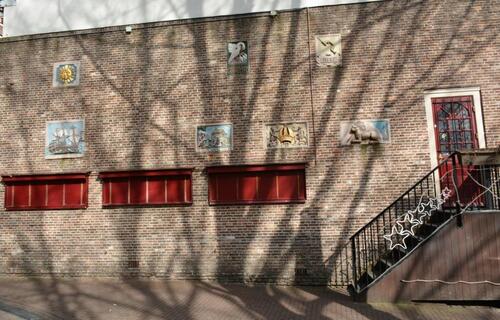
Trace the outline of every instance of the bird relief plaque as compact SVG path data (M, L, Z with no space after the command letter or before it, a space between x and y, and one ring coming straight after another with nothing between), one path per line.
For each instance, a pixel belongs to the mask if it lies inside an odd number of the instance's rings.
M331 35L319 35L315 37L315 42L316 60L318 67L328 67L337 66L341 65L341 34L333 34Z
M235 42L229 42L227 45L227 65L229 74L237 74L246 73L248 68L249 61L248 50L248 45L247 41L239 41Z
M46 125L46 134L45 157L47 159L74 158L83 156L85 150L84 133L85 127L84 120L70 120L66 121L49 121Z
M76 61L68 62L55 63L53 69L53 87L61 87L78 86L80 82L80 62Z
M306 122L298 122L296 123L283 123L267 124L265 127L265 143L267 148L287 148L308 147L309 143L308 127Z

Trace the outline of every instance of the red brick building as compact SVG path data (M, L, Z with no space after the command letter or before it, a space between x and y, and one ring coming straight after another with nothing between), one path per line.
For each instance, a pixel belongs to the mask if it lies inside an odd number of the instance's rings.
M152 276L180 279L190 278L293 283L326 283L331 276L331 258L350 237L435 166L439 158L436 147L432 103L464 103L474 115L470 140L462 134L462 148L492 148L500 145L499 66L497 1L391 1L320 7L282 12L276 16L257 14L133 25L131 32L115 27L7 38L0 40L0 170L4 183L0 188L0 251L0 274L99 276ZM343 126L361 120L384 120L389 134L382 143L343 145ZM316 59L317 36L340 35L341 47L331 47L341 58L334 67L321 67ZM85 143L73 158L47 156L48 141L65 136ZM84 120L79 136L65 129L48 134L49 122ZM230 45L247 54L247 63L233 65L227 62L234 51ZM9 183L28 186L24 189L8 189ZM292 147L279 147L290 143L286 138L295 139ZM210 127L212 123L232 126Z

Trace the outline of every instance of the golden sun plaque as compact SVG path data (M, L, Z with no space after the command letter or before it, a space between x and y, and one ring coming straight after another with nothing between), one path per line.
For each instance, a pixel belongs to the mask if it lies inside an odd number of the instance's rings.
M79 85L80 62L76 61L74 62L62 62L54 64L53 82L53 86L57 87L60 86L66 87L67 86L75 86Z
M69 65L65 65L59 69L59 77L64 84L68 84L74 81L75 77L75 73L73 71L72 67Z

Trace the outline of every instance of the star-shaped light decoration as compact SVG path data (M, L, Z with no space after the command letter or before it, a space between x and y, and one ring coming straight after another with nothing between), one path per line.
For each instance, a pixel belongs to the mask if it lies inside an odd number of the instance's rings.
M442 192L442 198L445 200L449 199L451 197L452 191L453 190L451 190L447 187L445 187Z
M397 229L398 229L396 225L395 224L392 228L391 233L383 236L386 240L390 242L390 250L393 250L395 247L399 246L402 248L406 250L407 246L405 242L405 239L409 237L410 235L407 231L403 230L398 231Z
M414 218L413 211L408 211L403 217L402 219L396 221L396 222L401 228L401 233L408 233L412 235L416 235L415 234L414 228L420 225L421 224L419 220Z
M451 190L447 188L444 188L439 198L433 198L429 197L425 203L422 195L417 206L413 211L409 211L403 216L396 220L396 224L392 228L391 233L383 236L386 240L390 242L390 250L394 249L397 245L407 250L405 239L411 235L415 235L414 228L424 223L424 219L428 216L430 217L433 211L438 210L445 201L445 200L449 198L451 194ZM416 214L418 217L414 218Z

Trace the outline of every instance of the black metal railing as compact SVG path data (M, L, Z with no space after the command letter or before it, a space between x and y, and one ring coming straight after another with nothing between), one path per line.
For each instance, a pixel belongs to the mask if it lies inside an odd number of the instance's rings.
M334 253L333 261L331 284L335 286L351 286L358 292L368 285L408 253L420 242L426 237L430 236L437 226L445 222L452 217L471 210L483 210L487 209L500 210L500 165L469 165L463 164L459 153L455 152L445 159L363 227L354 234L350 239L338 252ZM418 215L421 222L418 226L418 232L409 237L403 245L395 246L384 237L393 233L393 228L399 228L407 213ZM418 211L433 202L438 202L438 208ZM427 213L432 211L432 215L423 213Z

